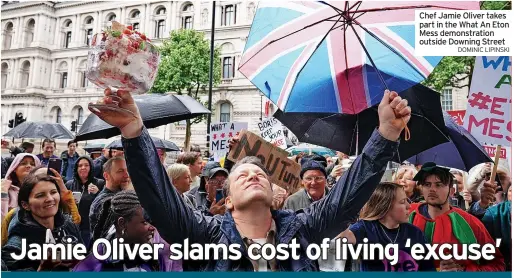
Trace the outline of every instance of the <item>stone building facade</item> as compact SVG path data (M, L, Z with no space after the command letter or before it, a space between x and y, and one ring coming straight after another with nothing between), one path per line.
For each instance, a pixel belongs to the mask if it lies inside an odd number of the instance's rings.
M87 108L88 103L96 101L102 94L102 89L90 84L85 77L87 61L88 44L92 35L99 32L113 20L129 25L145 33L157 44L169 36L170 31L181 28L193 28L203 32L209 40L212 12L212 1L144 1L108 2L98 1L64 2L48 1L46 2L10 2L2 4L1 79L1 129L2 135L9 130L8 123L19 112L30 121L59 122L71 130L71 121L77 121L80 125L90 113ZM216 1L215 43L221 48L222 82L213 92L213 122L222 121L248 122L251 130L256 129L263 110L262 106L265 101L260 95L259 91L236 70L251 26L257 3L245 1ZM185 135L185 123L176 123L151 130L152 135L170 140L182 147ZM193 125L191 142L205 148L206 138L206 123ZM207 96L202 96L203 100L207 100Z

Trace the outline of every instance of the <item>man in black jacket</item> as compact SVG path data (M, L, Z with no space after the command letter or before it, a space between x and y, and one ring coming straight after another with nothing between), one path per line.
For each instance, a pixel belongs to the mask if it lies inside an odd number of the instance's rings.
M142 122L140 114L130 93L125 91L117 91L119 106L132 112L136 117L126 117L121 111L90 109L97 115L109 124L120 128L128 169L134 187L143 206L161 235L166 242L183 244L186 239L191 243L205 244L210 243L230 245L237 244L242 255L240 260L213 259L201 262L189 260L183 260L184 270L245 271L318 271L317 262L309 259L305 253L309 243L319 244L326 239L333 238L347 227L369 198L380 181L389 160L391 160L398 149L398 137L410 119L410 107L397 93L386 91L378 109L380 126L372 135L361 154L325 198L303 210L295 212L288 210L271 211L273 193L269 175L264 165L254 162L240 161L234 166L224 187L227 211L224 215L206 216L188 207L171 184L167 175L159 160L156 149L148 132ZM247 253L247 246L256 242L260 244L296 243L299 259L262 261L251 260ZM111 92L108 88L105 92L104 103L112 103Z

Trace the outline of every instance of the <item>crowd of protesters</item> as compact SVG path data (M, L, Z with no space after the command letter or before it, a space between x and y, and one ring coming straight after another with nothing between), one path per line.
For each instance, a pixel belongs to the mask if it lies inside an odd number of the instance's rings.
M50 159L55 157L55 141L49 139L42 141L42 154L33 155L34 144L24 143L17 149L13 159L2 159L2 268L11 271L310 271L320 271L320 263L306 257L306 247L312 243L320 244L325 239L346 238L350 244L364 243L398 244L400 249L399 260L403 263L395 266L381 260L359 260L346 263L346 271L511 271L511 177L509 169L499 167L496 182L490 182L491 164L476 165L469 173L429 163L422 165L403 165L397 168L392 180L383 181L384 171L398 149L398 138L411 117L409 104L394 92L386 92L378 108L380 123L360 155L353 160L338 151L337 156L301 155L291 158L301 165L301 187L291 192L272 183L267 169L257 157L246 157L239 161L209 162L204 165L201 152L183 152L174 164L165 166L166 152L155 148L130 94L119 90L120 106L133 112L137 117L129 118L112 113L93 112L108 123L121 129L124 151L106 150L97 159L77 154L77 143L71 141L60 157L63 161L61 173L46 168ZM247 255L240 260L170 260L167 247L160 251L158 260L147 260L137 257L133 260L100 260L90 254L82 261L14 260L10 253L20 253L22 239L39 244L45 243L48 229L57 242L86 245L90 249L93 241L102 238L111 240L123 238L125 243L133 245L145 243L182 244L186 238L192 243L240 244L244 250L251 244L267 244L290 243L293 238L300 244L300 259L252 261ZM410 255L410 248L414 243L452 244L493 243L500 237L502 241L492 260L415 260ZM235 138L230 141L231 147L238 142Z

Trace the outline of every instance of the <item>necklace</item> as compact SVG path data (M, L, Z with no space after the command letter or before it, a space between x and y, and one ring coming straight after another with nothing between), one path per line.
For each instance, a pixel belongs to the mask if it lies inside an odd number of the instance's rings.
M400 230L400 227L402 226L399 226L397 233L394 240L395 241L391 240L391 239L388 235L387 233L382 226L382 225L380 222L379 225L385 235L391 243L395 244L397 240Z

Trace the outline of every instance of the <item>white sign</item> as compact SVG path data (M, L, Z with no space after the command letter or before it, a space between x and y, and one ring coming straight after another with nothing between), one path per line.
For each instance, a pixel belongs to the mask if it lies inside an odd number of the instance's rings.
M212 123L210 126L210 160L218 162L228 153L229 147L228 141L233 137L238 136L240 131L248 129L248 123L238 122L227 122L223 123Z
M514 42L511 27L513 23L513 13L509 10L438 10L432 10L420 9L415 11L416 15L415 20L415 56L465 56L488 55L512 55L514 49L511 47Z
M512 58L507 56L478 56L476 58L471 87L468 96L468 103L463 126L481 143L485 145L501 145L507 147L511 147L511 105L512 79L511 75L512 69Z
M275 146L285 149L287 148L286 140L283 132L283 128L281 123L275 118L271 117L264 120L258 124L260 135L266 141L271 143Z

